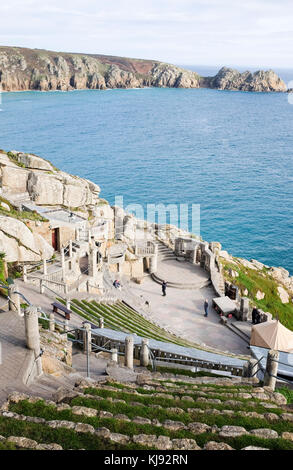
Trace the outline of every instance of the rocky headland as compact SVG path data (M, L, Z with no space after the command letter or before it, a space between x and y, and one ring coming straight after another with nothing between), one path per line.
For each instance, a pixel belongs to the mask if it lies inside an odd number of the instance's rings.
M51 91L58 90L65 91L77 89L101 89L155 87L186 88L211 88L225 90L233 90L263 92L287 92L287 85L271 70L252 73L248 72L241 73L236 70L224 67L213 77L201 77L198 73L181 68L174 65L151 60L134 59L102 55L69 53L57 52L35 49L1 46L0 51L0 88L4 91L23 91L30 90Z

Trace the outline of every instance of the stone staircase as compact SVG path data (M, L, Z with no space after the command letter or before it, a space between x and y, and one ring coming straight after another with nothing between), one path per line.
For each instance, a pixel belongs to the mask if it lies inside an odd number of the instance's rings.
M127 379L126 369L117 366L107 368L108 373L115 369L114 376L102 377L97 381L77 378L74 387L60 387L52 396L50 400L18 392L12 393L2 407L0 413L0 442L4 446L13 445L17 448L33 449L138 450L144 449L175 450L245 450L258 449L281 450L293 450L293 408L286 404L286 399L282 394L273 392L265 387L259 387L255 379L204 377L191 377L157 372L153 374L146 369L137 368L134 381Z
M161 242L159 242L157 243L158 249L158 259L159 261L170 260L170 259L173 260L177 259L175 253L171 249Z
M189 279L184 281L180 279L180 272L178 275L178 279L170 279L169 273L170 269L174 271L176 263L182 263L182 265L192 265L182 257L177 257L173 250L160 241L157 242L158 250L158 269L156 273L152 273L151 276L154 281L159 284L162 284L164 280L167 280L168 287L176 288L181 289L186 289L197 290L211 285L211 281L208 277L196 279L196 271L200 267L196 266L194 268L194 275L189 276Z

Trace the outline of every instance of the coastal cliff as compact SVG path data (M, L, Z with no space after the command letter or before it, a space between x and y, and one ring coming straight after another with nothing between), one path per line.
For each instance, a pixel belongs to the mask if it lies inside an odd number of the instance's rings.
M272 71L258 71L253 74L249 72L240 73L236 70L222 68L215 77L201 77L198 73L169 64L156 61L124 58L120 57L86 54L65 53L33 49L10 47L2 46L0 50L0 86L3 91L22 91L29 90L52 91L57 90L66 91L76 89L101 89L155 87L188 88L213 88L217 89L266 92L286 92L287 88L284 82Z

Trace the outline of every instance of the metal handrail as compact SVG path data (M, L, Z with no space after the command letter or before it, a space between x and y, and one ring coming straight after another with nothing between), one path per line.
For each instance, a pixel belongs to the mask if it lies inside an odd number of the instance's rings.
M149 345L147 345L149 353L149 356L151 360L152 364L152 369L155 373L156 369L156 358L154 354L150 348Z
M174 362L178 361L179 362L197 362L209 364L214 365L219 365L233 369L242 369L242 367L240 365L224 364L220 362L217 362L201 359L192 358L188 359L180 359L169 357L171 358L163 357L158 357L157 355L156 360L170 361Z
M283 378L280 377L270 373L269 376L274 378L278 380L279 381L283 381L291 385L292 385L293 379L292 377L292 380L290 380Z
M293 368L293 365L284 363L284 362L274 359L271 359L271 362L275 362L279 364L285 365L285 366Z
M257 371L249 377L251 377L251 378L257 375L259 371L260 372L263 372L265 370L262 368L261 368L257 369Z
M50 288L46 285L43 282L42 286L43 284L43 287L49 290L60 298L64 300L64 301L68 300L65 298L61 296L63 295L59 295L61 294L54 291L54 290ZM46 282L53 282L51 281L43 281Z

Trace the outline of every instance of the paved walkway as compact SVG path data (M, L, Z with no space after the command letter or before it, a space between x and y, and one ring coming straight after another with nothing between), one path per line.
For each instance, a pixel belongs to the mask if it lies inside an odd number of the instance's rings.
M212 287L208 287L196 290L185 290L174 288L167 288L167 293L166 298L162 296L161 286L153 281L148 275L140 286L131 282L131 291L138 296L142 295L144 299L150 302L150 318L156 321L173 332L186 339L195 343L208 346L226 352L230 352L238 354L248 354L247 344L240 338L226 327L219 323L219 316L211 307L211 299L216 296ZM205 319L203 305L206 297L209 301L209 316Z
M168 259L158 263L158 270L156 274L160 279L175 283L191 285L192 284L197 285L201 285L208 281L209 277L208 273L202 269L199 265L194 265L186 261L178 261L175 259Z
M17 388L22 386L22 379L25 369L25 364L30 353L25 344L24 318L19 317L15 312L6 312L4 313L0 313L0 339L2 356L0 366L0 402L6 397L6 388L14 384Z

